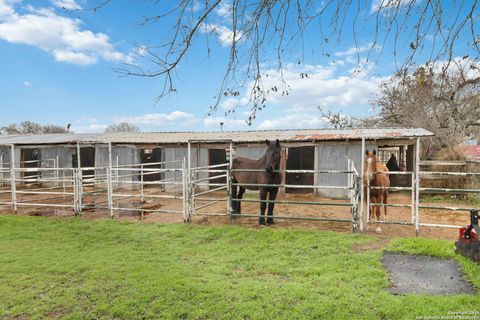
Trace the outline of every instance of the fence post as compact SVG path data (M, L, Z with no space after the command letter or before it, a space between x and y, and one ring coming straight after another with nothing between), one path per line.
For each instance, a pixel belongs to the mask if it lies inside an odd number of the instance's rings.
M110 212L110 216L113 220L113 199L112 180L112 170L109 168L106 169L107 177L107 196L108 208Z
M186 182L185 180L186 186L185 186L187 193L187 222L191 222L190 221L192 214L192 202L193 204L192 197L192 192L190 184L192 172L192 145L189 140L188 142L187 157L187 163Z
M233 152L233 144L231 141L229 144L229 163L226 169L227 195L227 210L231 223L233 220L232 197L232 174Z
M370 178L369 180L367 176L366 196L366 210L367 220L367 224L370 224L370 210L371 212L370 203Z
M78 173L78 169L73 169L72 172L73 185L74 197L74 214L75 216L79 216L80 209L79 202L80 194L79 190Z
M107 195L108 199L107 199L110 212L110 218L114 219L113 218L113 198L112 177L113 173L112 166L112 145L110 141L108 144L108 154L109 164L107 170Z
M67 197L66 196L65 194L66 192L66 183L65 178L66 180L65 173L65 168L63 168L62 171L62 178L63 194L63 198ZM73 176L73 171L72 174Z
M349 189L347 190L350 201L352 205L352 223L353 233L355 234L357 230L358 200L358 183L357 179L358 179L357 175L355 174L353 162L349 157L347 160L347 171L349 171L347 174L347 185Z
M233 222L233 218L232 201L232 194L231 190L232 186L231 172L231 168L232 167L228 166L226 171L227 177L226 175L227 182L227 211L229 216L230 222Z
M141 198L141 202L144 203L144 173L143 171L144 167L143 163L141 164L140 165L140 186Z
M17 209L16 188L16 182L15 161L15 147L12 143L11 148L11 157L10 174L12 199L12 210L13 208L15 214L19 213L18 212Z
M364 210L364 201L365 193L363 185L364 179L365 156L365 139L366 138L362 137L361 144L361 158L360 179L361 177L360 186L361 189L360 194L360 208L359 206L360 212L360 231L363 232L364 228L364 214L363 216Z
M119 157L117 154L116 158L116 162L115 177L115 189L117 189L118 188L120 184L119 179Z
M186 163L186 159L184 156L182 164L182 193L183 207L183 211L184 223L188 223L189 221L188 200L188 195L187 174Z
M360 177L356 176L352 176L353 180L353 188L354 186L353 193L354 191L353 200L353 205L352 209L353 219L353 233L356 234L357 230L358 209L359 199L360 185L361 187L360 181Z
M55 166L55 178L56 182L55 183L55 187L58 188L59 186L59 157L57 154L55 161L54 168Z
M416 181L415 174L413 171L411 174L411 207L412 205L411 212L411 223L414 224L415 222L415 205L416 201L415 200L416 196L415 189L415 185Z
M0 180L1 178L0 182L0 186L3 186L4 184L4 155L2 151L2 154L0 156L0 165L1 175Z
M420 235L419 234L419 199L420 177L419 173L420 167L420 140L418 137L416 140L416 146L415 151L416 151L415 172L415 181L416 189L415 191L416 197L415 212L415 224L416 236Z
M80 168L77 172L78 178L77 176L78 190L78 195L79 193L78 202L78 214L81 215L83 208L83 173L81 169Z

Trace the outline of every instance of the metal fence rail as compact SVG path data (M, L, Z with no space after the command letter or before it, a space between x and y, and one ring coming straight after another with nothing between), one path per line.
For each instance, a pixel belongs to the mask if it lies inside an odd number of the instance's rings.
M7 191L7 182L4 178L4 185L0 193L0 205L10 205L15 214L19 207L45 207L71 209L75 210L80 209L76 207L78 193L75 188L78 184L77 180L78 176L76 169L69 169L69 174L61 176L59 176L59 171L67 171L66 169L52 168L16 168L12 165L9 169L9 175L8 184L9 190ZM21 178L25 173L40 172L38 176L33 179L27 178ZM25 182L32 182L33 180L34 184L25 184ZM7 199L5 195L9 195L11 199ZM5 173L4 169L1 173Z
M366 223L393 224L414 226L417 234L421 227L436 227L457 228L461 226L450 223L443 224L438 221L422 221L421 212L428 210L452 211L462 214L474 208L468 206L436 205L427 203L421 195L434 194L480 194L480 189L469 186L465 188L447 188L443 186L430 187L421 185L422 179L457 177L477 179L480 175L478 172L455 172L421 171L419 158L417 154L415 169L408 172L388 172L389 175L406 175L411 177L411 184L405 187L393 186L388 187L388 191L405 191L411 194L411 200L407 203L378 203L370 201L370 193L381 188L367 184L364 190L363 172L357 172L352 160L347 160L347 170L280 170L283 175L290 173L318 175L323 174L346 175L347 185L330 185L320 182L304 185L283 182L276 184L251 183L246 186L253 187L271 187L295 189L311 189L313 193L321 189L346 190L348 202L278 199L274 201L266 199L240 199L232 197L231 189L242 184L232 182L232 174L239 171L260 172L265 170L231 169L231 162L213 165L192 167L190 148L187 156L181 160L150 163L122 164L113 164L110 143L108 165L84 168L80 167L75 168L59 167L59 158L21 162L16 160L13 145L9 161L4 161L3 152L0 158L0 207L10 207L16 213L20 207L64 209L77 215L85 214L92 210L101 210L109 213L112 218L119 212L135 212L140 214L142 218L145 213L181 214L184 221L189 221L194 216L224 216L232 218L259 218L261 214L241 213L233 213L232 203L237 202L264 204L274 203L284 206L307 205L313 208L328 207L349 208L348 216L342 216L335 212L332 216L308 216L304 214L289 215L284 212L275 213L273 218L283 220L299 220L347 222L352 224L352 230L356 233L358 225L363 232L363 205L366 205ZM370 220L370 212L372 206L409 209L404 219ZM38 163L38 167L24 167L33 163ZM430 161L428 165L437 164ZM366 197L365 202L359 199Z
M437 177L480 177L480 173L474 172L450 172L428 171L419 171L419 181L418 194L440 194L444 195L455 194L480 194L480 188L443 188L421 187L421 181L422 177L425 179L429 179ZM459 207L436 205L431 205L421 204L423 203L420 197L418 197L417 205L419 209L430 210L444 210L462 213L465 212L469 212L474 209L479 209L472 207ZM419 215L419 226L434 227L457 228L464 227L459 225L421 222L421 215ZM445 163L444 161L437 162L435 161L429 161L427 165L446 166L451 166L452 162Z
M411 176L411 185L408 187L399 187L391 186L387 187L371 186L370 184L370 180L366 179L367 184L366 187L366 208L367 224L373 223L386 224L411 225L415 225L415 214L416 210L415 201L415 172L411 171L389 171L388 174L389 176L394 175L407 175ZM388 191L392 190L399 191L411 191L411 204L391 203L384 204L386 203L370 202L371 190L379 190L381 191L386 189ZM381 212L383 208L393 207L400 208L411 208L411 216L409 221L401 220L383 220L381 219L372 221L370 215L373 207L379 207ZM378 173L385 173L383 172L375 172ZM379 214L382 215L382 212Z
M231 188L230 163L224 163L215 165L190 168L188 183L190 210L188 219L195 215L204 216L231 216L230 192ZM226 203L225 210L220 212L213 211L211 207L222 202ZM225 183L213 182L210 181L218 178L225 178ZM200 174L207 175L207 177L197 178Z
M110 186L107 195L108 208L112 218L115 211L139 212L143 221L144 213L159 213L182 214L185 220L187 218L186 181L187 175L186 171L185 160L174 161L138 164L115 166L108 170L108 177L107 186ZM181 200L181 209L161 209L162 204L159 199L172 201ZM154 174L161 178L151 181L145 181ZM168 192L173 190L173 194L159 194L159 192ZM165 178L167 173L173 175L173 177ZM150 168L153 166L160 166L160 168ZM116 180L113 184L112 179Z
M273 218L283 220L305 220L331 222L347 222L352 224L352 229L355 234L359 220L358 213L358 204L360 183L360 179L353 165L352 161L347 161L348 170L288 170L286 169L274 171L285 174L290 173L310 173L317 174L321 173L340 174L347 174L348 186L343 186L321 185L316 184L308 185L286 184L287 183L275 184L268 184L250 183L246 184L236 183L231 183L232 186L261 187L268 187L308 189L313 189L312 191L323 189L332 189L347 190L349 202L345 203L318 201L300 201L278 200L244 199L232 198L231 201L235 202L239 201L243 202L284 204L289 205L297 205L301 204L315 206L328 206L349 207L351 212L352 218L341 218L315 217L298 215L294 216L279 214L274 214ZM258 214L244 214L233 213L230 215L234 217L253 218L269 217ZM252 169L234 169L230 172L264 172L264 170Z

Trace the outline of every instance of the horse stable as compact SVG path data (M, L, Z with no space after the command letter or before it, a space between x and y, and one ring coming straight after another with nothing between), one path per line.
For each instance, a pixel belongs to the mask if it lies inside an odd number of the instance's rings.
M14 135L0 136L0 169L8 169L13 155L15 167L36 168L50 167L65 168L91 168L89 174L94 175L101 174L101 168L113 163L116 166L174 161L190 159L189 167L198 167L228 163L231 157L240 156L256 159L262 155L266 148L265 139L274 140L279 139L282 147L281 158L281 169L296 170L346 170L349 160L359 171L362 167L363 154L366 149L376 150L381 162L387 163L394 154L398 170L412 171L415 167L416 143L417 139L434 135L423 128L383 128L381 129L339 129L276 130L206 132L163 132L76 134ZM318 185L341 186L347 185L347 175L334 175L327 173L288 173L282 176L282 184L293 185ZM347 198L347 191L340 189L287 188L281 192L292 193L314 193L333 198ZM411 184L407 176L400 176L391 184L401 186ZM208 178L209 172L197 172L198 178ZM8 172L2 170L0 180L8 180ZM140 180L138 176L132 174L122 180ZM163 179L174 173L165 172ZM147 178L155 181L154 175ZM218 182L225 178L217 178Z

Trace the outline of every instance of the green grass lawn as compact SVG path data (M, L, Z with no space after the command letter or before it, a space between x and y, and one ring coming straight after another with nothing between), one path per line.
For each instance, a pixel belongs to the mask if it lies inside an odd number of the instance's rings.
M395 297L387 292L388 280L380 262L382 250L355 251L355 245L364 245L375 239L331 232L266 228L257 230L238 227L211 227L177 224L152 224L29 217L0 216L0 318L7 319L54 318L77 319L91 318L110 319L336 319L413 319L417 316L447 315L453 311L480 311L480 297L463 295L449 296L408 295ZM448 257L453 257L453 242L422 239L398 239L389 243L389 249ZM480 288L480 267L461 257L455 257L464 267L473 283Z

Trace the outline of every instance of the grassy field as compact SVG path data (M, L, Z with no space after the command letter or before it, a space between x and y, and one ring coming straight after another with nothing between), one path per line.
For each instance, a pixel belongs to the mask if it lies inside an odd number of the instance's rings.
M264 228L259 230L234 227L210 227L176 224L151 224L28 217L0 216L0 319L41 319L45 318L88 319L288 319L413 319L417 316L446 315L450 312L463 311L480 311L480 297L463 295L445 297L421 295L393 296L384 289L390 285L381 264L381 250L354 250L366 246L376 239L331 232ZM448 257L454 257L453 242L411 238L393 240L387 247L392 250ZM462 265L475 286L480 287L480 267L460 257L455 257Z

